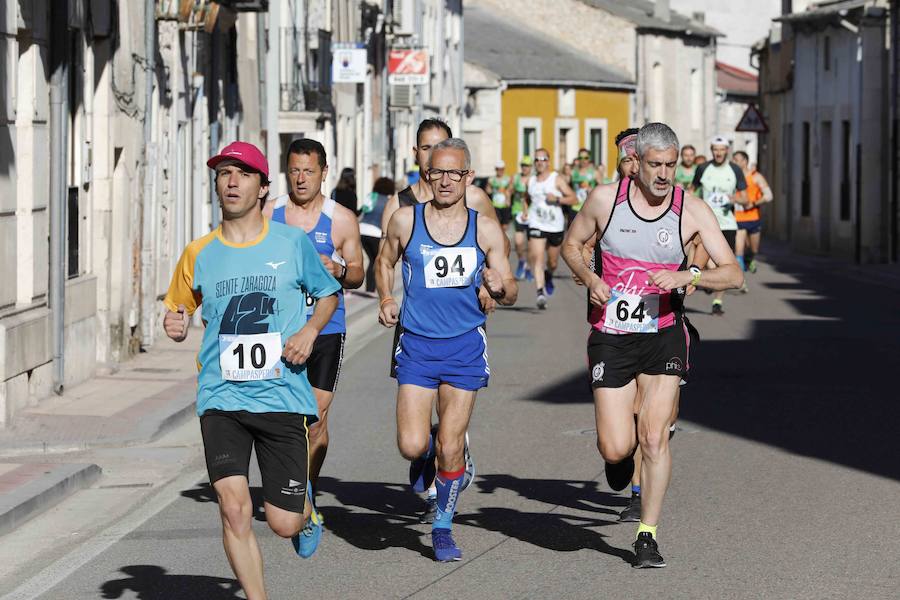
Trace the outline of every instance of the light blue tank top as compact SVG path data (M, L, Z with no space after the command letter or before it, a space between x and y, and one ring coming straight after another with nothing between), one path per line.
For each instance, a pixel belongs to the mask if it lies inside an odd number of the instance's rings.
M324 200L319 220L315 226L307 235L319 254L328 256L336 262L344 263L343 259L337 254L332 237L332 225L335 202L331 197ZM345 310L343 288L339 295L339 304L332 317L321 332L322 335L346 332ZM286 223L286 199L279 198L273 211L272 220L281 223ZM312 315L315 305L315 299L307 294L307 320Z
M478 291L485 262L485 255L477 242L477 211L467 208L468 220L466 230L460 241L454 245L443 245L435 241L428 232L424 214L428 202L414 206L414 222L411 236L403 255L404 297L401 316L401 323L404 329L418 335L434 338L449 338L458 336L482 326L486 320L478 299Z

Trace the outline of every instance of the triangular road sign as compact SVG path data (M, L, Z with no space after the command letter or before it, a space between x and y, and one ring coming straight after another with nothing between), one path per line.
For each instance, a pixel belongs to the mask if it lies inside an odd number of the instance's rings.
M754 104L749 104L735 129L738 132L745 132L766 133L768 129L766 122Z

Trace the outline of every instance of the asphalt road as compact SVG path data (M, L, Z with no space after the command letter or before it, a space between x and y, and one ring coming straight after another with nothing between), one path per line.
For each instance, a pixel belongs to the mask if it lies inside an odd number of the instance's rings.
M533 309L534 289L525 283L517 307L497 311L488 324L492 385L479 396L470 432L479 477L461 498L454 531L465 558L460 563L438 564L431 559L429 527L417 523L421 500L405 487L407 465L395 450L394 383L387 375L390 334L378 336L346 361L331 419L331 448L320 485L319 505L327 527L318 553L308 562L297 558L288 542L269 532L258 509L255 528L261 544L270 598L600 598L620 596L671 598L895 598L900 596L900 534L897 517L900 471L895 439L900 416L893 376L897 372L900 323L895 293L873 281L849 279L788 262L750 278L751 293L727 297L725 318L707 316L709 297L699 294L690 299L691 317L704 338L693 361L696 377L684 392L679 430L673 441L674 474L659 532L660 548L670 566L661 570L633 570L629 565L635 525L615 522L626 498L607 489L595 443L592 407L586 375L584 289L562 280L546 312ZM47 569L60 581L40 599L122 598L222 600L241 597L223 552L214 497L196 461L182 479L150 502L141 517L120 523L95 541L95 556L84 564L79 546Z

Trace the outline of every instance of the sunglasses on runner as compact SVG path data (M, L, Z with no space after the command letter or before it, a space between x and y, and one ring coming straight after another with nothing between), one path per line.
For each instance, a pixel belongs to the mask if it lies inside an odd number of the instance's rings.
M549 160L549 158L535 158L534 161L537 162L548 162Z
M579 155L578 158L582 160L589 160L591 156L587 155Z
M436 182L441 180L446 173L452 182L459 182L471 171L467 170L453 170L431 169L427 172L427 176L430 181Z

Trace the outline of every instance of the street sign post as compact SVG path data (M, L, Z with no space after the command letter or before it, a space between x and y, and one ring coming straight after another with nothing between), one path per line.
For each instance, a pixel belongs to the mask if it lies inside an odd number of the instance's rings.
M389 53L388 60L389 84L394 85L426 85L429 80L429 57L426 49L392 49Z
M768 133L768 127L763 117L755 105L749 104L735 129L736 132Z
M367 67L367 51L363 43L332 43L332 83L364 83L366 79Z

